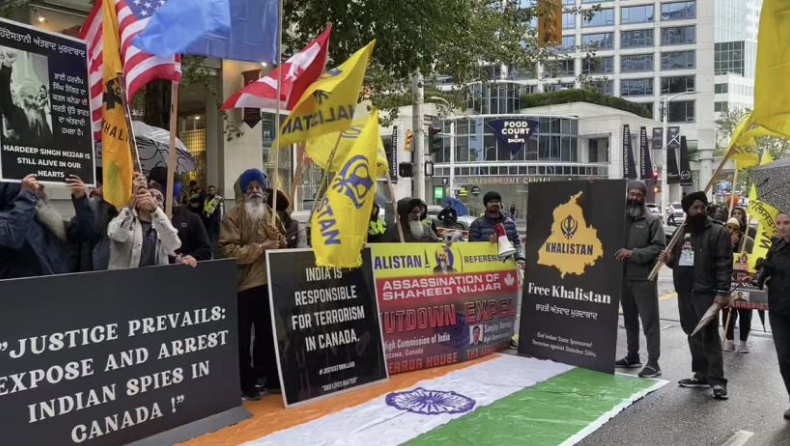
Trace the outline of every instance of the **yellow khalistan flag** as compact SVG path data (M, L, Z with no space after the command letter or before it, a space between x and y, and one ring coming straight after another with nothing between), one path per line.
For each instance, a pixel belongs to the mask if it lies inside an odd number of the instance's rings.
M776 232L776 219L779 213L777 209L759 200L758 200L756 188L752 185L749 195L749 203L747 211L749 215L759 222L752 252L752 254L749 258L749 268L753 271L759 258L765 258L771 245L771 240ZM760 164L765 165L773 162L773 157L766 151Z
M119 77L122 72L122 63L120 59L118 24L114 1L103 0L102 7L103 32L102 36L103 52L103 73L104 95L102 111L102 150L103 172L103 191L104 199L119 209L128 205L132 195L132 156L129 144L127 123L122 99L123 95Z
M361 251L366 241L370 216L376 193L375 169L379 136L378 111L374 109L368 118L366 125L343 161L342 165L335 175L324 198L318 205L314 213L311 225L311 242L316 258L316 265L340 268L356 268L362 263Z
M351 127L354 113L358 100L364 76L371 53L375 44L375 40L358 51L340 66L321 75L318 80L309 86L280 127L278 146L283 147L333 132L343 131Z
M755 102L753 116L755 123L790 140L790 74L790 48L788 44L790 40L790 3L786 0L764 0L762 8L760 20L755 81Z
M305 150L311 160L323 169L336 172L340 170L347 155L354 145L365 126L368 121L368 116L354 120L351 127L347 131L329 133L316 138L311 138L306 142ZM377 141L377 175L380 179L389 173L389 166L385 149L381 137ZM331 167L326 169L333 148L335 151Z

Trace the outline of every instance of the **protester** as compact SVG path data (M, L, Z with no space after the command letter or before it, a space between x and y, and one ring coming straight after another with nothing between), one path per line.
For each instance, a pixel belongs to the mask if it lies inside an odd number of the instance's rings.
M96 187L90 191L88 203L94 215L98 238L73 243L71 249L71 271L75 272L98 271L107 270L109 265L110 241L107 232L109 224L118 214L118 210L111 204L103 199L103 189L101 181L102 175L102 168L98 167L96 171ZM72 224L76 223L77 217L72 218Z
M181 245L178 234L162 208L164 201L164 195L162 191L156 188L146 188L145 179L141 174L135 172L134 185L134 195L128 207L122 209L117 217L111 221L108 227L108 235L111 240L109 270L117 269L134 268L161 265L168 265L170 256L176 257L176 251Z
M511 204L509 211L510 218L515 221L517 217L517 210L515 204Z
M728 306L732 271L732 250L730 238L724 228L706 215L707 197L703 191L685 195L682 201L682 207L687 216L685 229L679 242L670 253L667 249L661 253L660 259L673 269L674 286L677 292L681 326L687 335L692 357L692 367L694 377L678 381L681 387L712 387L714 399L727 399L727 381L724 376L721 344L716 317L695 336L690 336L698 323L711 305L715 303L721 308Z
M307 248L308 246L305 227L292 218L288 210L290 206L290 198L283 192L277 189L277 214L283 225L285 233L287 248ZM272 189L266 189L267 201L267 206L272 207L273 202L273 194Z
M204 202L202 215L205 228L207 232L212 248L216 248L218 241L220 224L224 215L224 197L216 193L216 187L212 185L208 187L208 193Z
M640 316L647 343L648 359L646 366L639 374L640 377L653 378L659 377L662 373L658 361L660 354L660 326L657 283L648 279L660 253L666 247L666 239L660 219L648 211L645 202L647 191L647 185L640 181L630 181L628 187L626 218L626 229L627 239L625 248L618 251L615 256L618 261L624 262L625 269L623 290L621 302L627 335L628 355L614 363L616 367L627 368L636 368L641 367L639 352L639 320Z
M737 206L732 209L732 217L738 219L740 226L740 232L749 234L747 235L753 239L757 238L757 232L756 228L750 226L748 223L746 210L742 207ZM752 252L749 249L748 252Z
M242 395L249 400L257 400L261 397L256 387L257 379L253 365L262 367L265 372L267 390L277 391L280 386L276 360L274 340L271 328L271 314L267 284L266 251L287 247L286 239L278 228L279 224L272 226L270 218L272 210L266 203L266 177L259 169L248 169L240 175L238 183L243 193L243 203L237 205L228 212L221 223L219 244L221 252L227 257L237 259L239 271L237 286L238 295L239 351L239 365ZM261 343L266 356L251 358L251 345L253 324L255 329L255 343Z
M735 350L734 341L734 330L736 322L740 319L740 324L739 328L740 336L740 343L739 352L744 353L748 353L748 336L750 332L753 312L751 309L737 309L729 308L726 312L722 312L722 319L726 325L726 329L725 333L726 339L723 348L724 351L730 352ZM728 220L726 226L727 231L730 236L732 251L735 254L743 252L748 254L753 250L754 240L743 232L740 219L735 217L735 213L733 210L733 217ZM729 317L729 324L727 321Z
M456 210L452 207L452 203L449 201L447 201L444 207L440 213L439 213L437 218L441 221L444 228L450 228L454 229L457 223L457 214Z
M728 219L728 208L718 205L714 203L709 203L706 208L706 213L710 218L718 223L723 225Z
M75 175L66 179L66 187L71 191L72 201L76 216L69 225L48 198L43 186L38 183L35 175L27 175L20 184L0 183L0 279L17 278L67 273L71 272L69 242L76 243L98 239L98 234L95 219L89 205L84 183Z
M380 208L378 204L374 203L371 213L368 230L368 236L367 243L379 243L384 241L384 236L386 232L386 226L383 220L379 219Z
M436 237L439 237L439 234L435 219L428 219L428 209L427 205L424 201L420 200L420 204L419 205L421 210L420 217L420 221L422 221L429 227Z
M199 215L202 215L204 203L206 198L206 193L194 179L189 184L189 190L185 197L185 204L187 209Z
M484 195L483 200L485 208L485 213L474 221L470 227L468 239L471 242L482 242L489 241L493 243L497 243L497 238L495 228L496 224L503 224L508 239L517 251L515 257L520 268L524 268L526 263L521 241L514 221L506 216L501 212L502 208L501 197L499 193L495 191L489 191Z
M756 282L761 289L766 285L768 289L769 317L781 374L787 390L790 395L790 215L781 212L776 219L776 228L777 236L769 250L761 272ZM790 420L790 409L783 414L785 419Z
M404 234L404 241L408 243L431 242L440 242L441 240L435 233L423 215L428 215L424 211L423 205L421 200L416 198L405 198L398 201L397 208ZM398 235L389 238L396 241Z

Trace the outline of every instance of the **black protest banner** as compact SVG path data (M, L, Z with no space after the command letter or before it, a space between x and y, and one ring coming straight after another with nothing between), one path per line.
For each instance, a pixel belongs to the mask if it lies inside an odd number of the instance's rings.
M120 445L144 439L151 445L179 442L238 421L249 416L240 406L237 335L236 282L237 267L234 261L203 262L195 269L182 266L158 267L0 281L0 297L3 309L0 313L0 417L3 421L0 437L1 445ZM221 413L227 418L223 424L206 418ZM152 441L166 435L168 440Z
M527 266L524 284L519 345L519 353L548 359L613 374L616 346L618 311L623 275L623 265L615 260L615 254L624 244L626 182L622 180L591 181L570 181L530 184L527 222L530 232L526 247Z
M89 185L94 184L95 164L91 117L86 44L82 41L60 34L51 33L25 25L0 19L0 181L19 181L29 174L36 174L40 182L63 183L71 175L76 175Z
M647 127L641 127L640 130L640 178L644 180L651 180L655 179L652 161L649 146L648 148L647 131Z
M314 253L310 250L287 250L267 252L270 297L280 375L285 405L289 406L341 391L384 380L387 376L375 283L373 277L370 248L362 252L363 265L354 270L316 267Z
M623 140L622 144L623 148L623 174L624 178L632 179L636 179L637 177L636 165L633 150L631 138L630 126L625 123L623 130Z

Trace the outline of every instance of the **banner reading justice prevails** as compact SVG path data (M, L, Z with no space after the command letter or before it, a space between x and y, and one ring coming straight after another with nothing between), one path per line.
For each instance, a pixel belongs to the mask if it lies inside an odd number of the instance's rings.
M518 276L514 260L502 261L497 254L497 245L489 243L456 243L449 247L438 243L434 244L372 244L373 262L389 372L393 374L462 362L501 350L508 345L513 333L517 306Z
M526 247L527 267L523 291L522 312L519 340L519 353L612 373L615 359L618 311L623 275L623 265L615 260L615 252L623 247L624 239L626 185L624 180L590 181L567 181L529 185L528 224L530 231Z

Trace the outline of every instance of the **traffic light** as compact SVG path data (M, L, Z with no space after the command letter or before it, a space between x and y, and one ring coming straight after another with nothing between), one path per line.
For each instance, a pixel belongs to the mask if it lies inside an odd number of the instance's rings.
M439 134L441 133L441 129L437 127L429 127L429 153L432 154L438 151L442 151L443 143L442 138Z
M409 130L406 131L405 144L405 151L410 152L414 137L413 131L409 129Z

